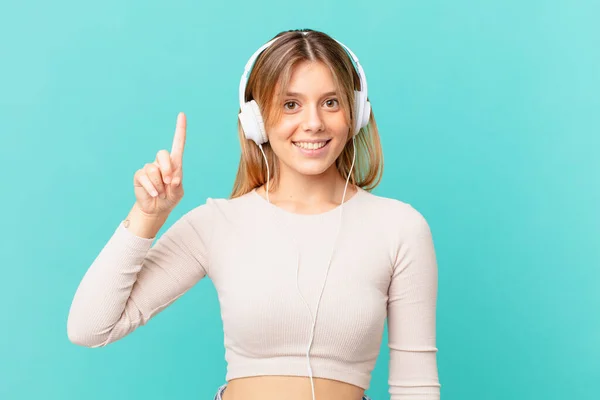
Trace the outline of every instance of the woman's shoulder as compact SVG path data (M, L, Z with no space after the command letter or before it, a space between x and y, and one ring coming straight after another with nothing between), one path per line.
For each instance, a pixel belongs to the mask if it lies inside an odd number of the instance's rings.
M393 197L375 193L363 189L361 194L364 200L361 203L363 210L371 216L377 215L383 222L391 224L396 224L400 223L405 226L426 225L428 224L423 213L412 203L397 197Z
M363 204L371 208L379 210L384 213L399 213L408 216L416 216L421 214L413 204L399 197L392 196L374 193L374 192L361 189L361 193L364 200Z
M205 202L196 205L186 213L186 217L194 220L205 219L209 217L213 220L219 216L226 217L235 217L235 215L248 210L252 203L254 194L251 191L245 194L234 198L220 197L207 197Z

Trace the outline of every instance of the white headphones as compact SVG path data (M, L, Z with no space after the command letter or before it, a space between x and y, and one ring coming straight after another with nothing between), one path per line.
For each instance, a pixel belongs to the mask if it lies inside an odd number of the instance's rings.
M247 139L251 139L259 146L268 141L264 126L264 122L257 103L253 100L245 102L245 91L248 77L251 69L257 57L274 42L280 38L278 37L268 42L262 46L251 56L246 65L240 81L239 90L239 99L241 111L239 117L243 130ZM371 107L367 94L367 84L366 77L358 59L350 49L340 42L336 40L349 54L355 63L360 80L360 84L361 90L354 90L355 97L353 110L355 114L355 125L352 133L354 137L360 130L368 124L371 111ZM304 31L303 34L307 35L309 32Z
M270 174L268 161L261 145L268 141L264 126L264 122L257 103L253 100L245 102L244 97L247 80L250 70L259 54L279 38L275 38L258 49L250 58L246 65L240 82L239 97L241 111L239 117L246 138L254 141L262 152L267 170L266 193L267 200L270 204L269 193ZM335 241L336 245L340 233L345 195L356 157L356 148L354 139L361 129L368 124L371 112L370 103L367 99L367 87L366 78L358 59L350 49L336 40L350 54L356 65L360 81L361 91L355 90L354 112L356 116L355 126L352 132L353 146L353 160L348 174L340 208L340 220ZM315 393L312 368L310 364L310 351L312 346L319 307L327 279L335 249L334 245L327 267L325 278L321 289L314 316L299 287L298 277L300 262L300 254L298 253L296 276L297 289L311 317L312 322L310 338L306 353L313 400L315 400ZM304 36L309 32L303 31Z

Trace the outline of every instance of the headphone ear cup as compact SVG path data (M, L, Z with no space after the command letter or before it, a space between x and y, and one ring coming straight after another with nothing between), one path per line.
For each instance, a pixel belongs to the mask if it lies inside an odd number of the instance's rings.
M246 138L254 141L258 145L268 142L264 126L264 122L257 103L253 100L250 101L243 104L239 117L240 122Z
M355 119L355 124L353 128L353 136L357 135L360 130L364 125L365 104L364 93L360 91L354 90L354 110L356 114ZM369 110L370 113L370 107Z
M371 107L370 102L366 99L365 98L364 105L364 110L362 116L363 122L362 120L361 128L364 127L368 125L371 113Z

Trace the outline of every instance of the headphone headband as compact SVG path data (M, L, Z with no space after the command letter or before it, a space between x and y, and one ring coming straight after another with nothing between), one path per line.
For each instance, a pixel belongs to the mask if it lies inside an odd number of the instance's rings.
M281 37L277 37L266 43L253 53L246 64L240 81L239 90L239 99L240 107L242 107L245 102L245 91L248 77L254 63L260 54ZM356 66L360 81L360 91L364 94L365 100L367 97L367 81L362 67L356 56L346 45L335 39L333 39L347 51ZM301 32L305 35L309 32Z
M239 90L239 96L240 108L245 103L244 96L248 76L255 61L261 53L279 38L275 38L262 46L257 50L254 53L250 58L246 64L240 81Z

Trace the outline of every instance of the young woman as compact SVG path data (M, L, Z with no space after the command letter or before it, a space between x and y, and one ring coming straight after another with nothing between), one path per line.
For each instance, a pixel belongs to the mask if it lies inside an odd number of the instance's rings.
M382 153L376 123L368 101L366 79L356 56L346 47L324 33L310 30L281 32L252 56L240 81L239 132L242 154L232 194L229 199L211 199L184 214L152 245L156 235L183 196L182 169L186 129L185 114L179 114L172 151L162 150L133 176L136 203L84 275L73 300L68 319L68 336L73 343L90 347L104 346L129 334L179 298L205 276L210 277L217 289L223 323L227 368L226 383L218 389L214 399L235 400L364 400L380 347L386 317L389 337L389 383L391 399L439 399L440 388L436 358L436 331L437 265L431 233L425 218L408 203L371 194L382 176Z

